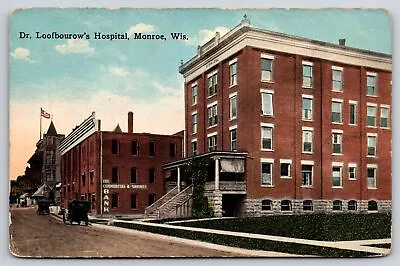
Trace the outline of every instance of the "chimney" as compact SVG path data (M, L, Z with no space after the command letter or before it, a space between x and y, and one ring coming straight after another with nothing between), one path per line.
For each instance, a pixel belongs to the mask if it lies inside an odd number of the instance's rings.
M344 37L343 39L339 39L339 45L344 46L345 46L346 39Z
M131 112L128 112L128 133L133 133L133 112L129 111Z

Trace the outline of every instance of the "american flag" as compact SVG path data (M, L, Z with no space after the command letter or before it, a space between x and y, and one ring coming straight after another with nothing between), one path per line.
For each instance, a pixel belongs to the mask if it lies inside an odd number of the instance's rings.
M51 117L49 113L48 113L44 110L41 108L41 116L48 119Z

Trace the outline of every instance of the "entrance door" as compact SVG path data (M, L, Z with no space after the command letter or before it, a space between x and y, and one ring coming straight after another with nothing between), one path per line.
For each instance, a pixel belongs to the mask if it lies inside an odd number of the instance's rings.
M245 195L237 194L223 194L222 197L222 207L223 217L238 217L242 214L241 213L243 202Z

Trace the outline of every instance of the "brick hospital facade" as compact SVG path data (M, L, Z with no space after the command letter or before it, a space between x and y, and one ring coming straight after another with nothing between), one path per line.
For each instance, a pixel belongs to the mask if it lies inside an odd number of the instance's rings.
M313 211L387 211L391 209L391 140L392 136L391 115L392 92L391 55L347 47L344 43L333 44L301 38L251 27L248 20L243 20L241 24L222 37L217 33L213 39L198 48L197 55L180 66L180 73L185 77L185 139L186 155L190 157L214 151L230 151L246 154L244 179L246 183L246 194L238 204L242 215L260 215L276 213L291 213Z

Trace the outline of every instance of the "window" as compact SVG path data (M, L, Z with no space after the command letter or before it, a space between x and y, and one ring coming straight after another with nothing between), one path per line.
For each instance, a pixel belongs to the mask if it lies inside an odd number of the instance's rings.
M229 109L230 107L229 119L232 120L237 118L237 97L235 93L234 95L229 98L229 104L230 102Z
M291 177L291 160L282 160L281 158L280 163L280 176L284 178L287 177L285 178Z
M94 171L92 171L89 173L90 177L90 183L93 184L94 182Z
M334 200L333 203L333 210L336 211L341 211L342 209L342 201L338 200Z
M372 200L371 200L369 201L368 202L368 211L378 211L378 206L376 201Z
M112 141L112 154L118 154L119 150L119 141L114 139Z
M132 167L131 170L130 183L137 183L137 169L134 167Z
M198 120L197 113L193 113L195 114L192 114L192 133L195 134L197 133L197 125L198 121L196 120Z
M332 90L335 91L342 91L343 83L343 68L339 67L334 67L333 65L332 70Z
M312 165L308 165L302 164L302 171L301 173L302 177L302 181L301 185L304 186L312 186L312 179L313 167Z
M302 152L305 153L312 153L313 149L313 133L312 129L303 129L302 138L303 145L302 146Z
M113 167L112 170L112 178L111 182L114 183L118 183L119 174L118 167Z
M263 90L261 91L262 109L262 114L265 115L273 115L273 91Z
M217 92L217 73L215 72L208 76L208 96L212 96L216 94Z
M237 62L234 60L233 59L234 62L230 64L230 86L233 86L237 84Z
M333 132L332 135L332 150L333 154L342 154L342 145L343 133L339 132Z
M192 102L193 106L195 104L197 104L198 94L198 88L197 84L198 83L192 85Z
M313 77L312 74L313 68L313 64L310 62L303 62L302 70L303 80L303 87L308 88L312 88L312 81Z
M348 167L349 180L356 180L357 178L357 168L356 164L349 164Z
M349 200L351 201L348 201L348 210L351 211L356 211L357 209L357 201L353 200Z
M349 124L352 125L356 125L357 123L357 102L350 102L350 109L349 107L350 115Z
M218 103L215 103L208 107L208 125L209 127L217 125L218 121L217 104Z
M312 114L312 110L313 100L311 95L311 97L307 95L308 96L303 95L302 102L302 119L305 120L311 120L313 119Z
M273 163L268 161L262 161L261 163L262 181L262 186L272 186L273 182L272 181L272 169Z
M213 135L208 137L208 150L209 152L214 151L218 150L217 149L217 135Z
M342 123L342 102L336 101L332 101L332 108L331 119L332 123Z
M261 80L264 81L272 81L272 67L273 57L265 55L261 55Z
M156 145L154 141L150 141L149 144L149 155L151 156L155 156L155 145Z
M149 194L148 200L148 204L149 206L153 204L154 203L156 198L155 194Z
M376 156L377 152L376 151L376 140L377 136L376 135L368 134L367 137L367 155L370 156Z
M119 194L117 193L112 193L111 200L111 207L114 208L118 208L119 202Z
M262 200L261 205L261 210L264 211L270 211L274 210L272 208L273 204L271 200Z
M138 155L139 148L139 144L138 141L132 141L131 143L131 147L132 155Z
M237 151L237 130L238 129L234 128L230 130L230 139L231 147L231 151Z
M174 143L170 143L169 145L169 149L170 157L175 157L176 155L176 144Z
M389 117L390 111L389 107L382 107L381 105L380 114L380 126L383 128L389 128Z
M151 184L155 183L155 169L153 168L149 168L149 183Z
M376 96L377 94L376 81L376 77L377 77L376 73L367 73L367 96Z
M304 200L303 203L303 211L313 211L313 204L312 200Z
M376 125L376 106L370 105L368 105L367 108L367 126L370 126L375 127Z
M368 188L376 188L377 186L377 169L376 165L367 165L367 174L368 184Z
M273 136L273 127L271 126L261 126L262 145L262 150L272 150L273 148L273 144L272 140Z
M342 166L334 166L336 165L332 166L332 187L342 187Z
M281 201L281 211L292 211L292 205L290 200L285 200Z
M137 194L133 193L132 195L131 193L130 200L130 206L132 209L136 209L137 207Z
M86 182L86 178L85 174L82 174L81 179L82 177L82 185L85 186Z
M197 154L197 140L193 140L192 143L192 154L193 156Z

